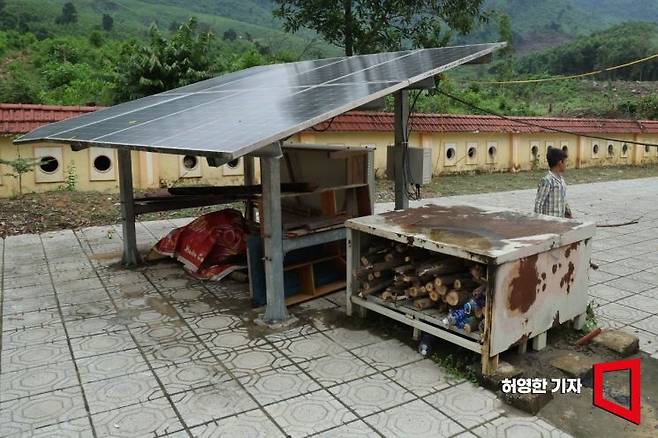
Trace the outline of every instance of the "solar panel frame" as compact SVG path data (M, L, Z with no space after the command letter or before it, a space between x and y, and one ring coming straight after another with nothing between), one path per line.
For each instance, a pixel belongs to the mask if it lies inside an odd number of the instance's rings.
M16 140L17 144L43 141L65 143L78 147L93 146L124 148L165 153L210 156L226 161L238 158L348 111L410 86L452 68L490 54L506 43L479 44L436 49L424 49L255 67L122 104L72 119L44 126ZM250 110L271 118L270 124L259 123ZM221 149L213 147L223 135ZM233 106L224 112L222 103ZM218 115L208 116L204 110ZM300 114L303 109L309 115Z

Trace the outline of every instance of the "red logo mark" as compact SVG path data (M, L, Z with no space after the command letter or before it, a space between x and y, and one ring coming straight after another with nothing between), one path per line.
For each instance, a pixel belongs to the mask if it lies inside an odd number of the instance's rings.
M598 407L636 424L640 424L641 412L641 398L640 391L641 381L640 358L613 362L599 363L593 365L593 404ZM613 402L604 398L603 387L603 383L604 373L615 371L624 371L628 370L630 374L630 409Z

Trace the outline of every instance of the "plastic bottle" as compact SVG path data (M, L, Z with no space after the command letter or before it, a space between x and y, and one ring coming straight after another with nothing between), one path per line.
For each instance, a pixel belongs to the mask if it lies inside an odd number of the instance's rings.
M429 357L433 352L436 346L438 340L435 336L425 333L422 336L418 346L418 351L421 355L425 357Z

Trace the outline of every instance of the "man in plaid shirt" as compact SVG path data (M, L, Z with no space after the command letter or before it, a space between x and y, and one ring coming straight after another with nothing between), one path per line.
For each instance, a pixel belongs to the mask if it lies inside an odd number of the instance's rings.
M566 183L561 175L566 169L567 153L561 149L549 147L547 154L547 159L550 170L542 179L539 184L535 201L534 212L541 214L566 218L572 218L572 214L567 202L566 195Z

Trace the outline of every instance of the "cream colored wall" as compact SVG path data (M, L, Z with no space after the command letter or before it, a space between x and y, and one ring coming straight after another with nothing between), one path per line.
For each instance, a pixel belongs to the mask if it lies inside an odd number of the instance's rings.
M627 153L623 157L622 150L623 143L630 140L658 144L658 134L644 135L601 134L601 137L615 138L613 145L613 157L608 155L606 142L582 136L544 133L521 134L457 133L421 133L413 132L409 141L412 147L432 148L433 175L476 170L503 171L527 170L547 167L545 158L547 146L568 146L571 167L605 166L610 165L658 163L658 148L652 147L646 153L643 146L628 144ZM199 166L193 171L186 171L180 164L182 156L141 152L132 152L134 185L137 190L151 189L163 186L204 184L225 185L241 184L243 180L243 163L233 170L224 165L218 168L209 167L205 158L198 157ZM60 178L50 182L38 182L44 175L37 170L23 175L23 193L56 190L65 184L66 169L73 163L77 177L77 189L87 191L118 192L118 170L116 166L116 153L110 150L114 166L109 180L93 180L89 149L73 153L68 145L42 145L56 148L61 151ZM315 144L332 144L375 147L375 168L378 177L384 177L386 166L386 147L394 142L393 132L314 132L295 135L288 141ZM15 179L4 175L11 170L5 165L0 165L0 198L18 194L18 184ZM17 158L17 147L11 143L12 137L0 137L0 158L11 160ZM34 158L35 146L18 146L22 157ZM488 153L489 146L496 146L496 154L493 159ZM599 144L598 158L593 155L593 144ZM532 146L538 146L537 160L533 159ZM473 157L467 156L470 146L477 150ZM454 147L454 157L448 160L447 151ZM257 181L260 175L258 160L255 160Z

